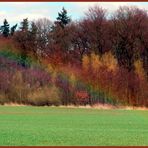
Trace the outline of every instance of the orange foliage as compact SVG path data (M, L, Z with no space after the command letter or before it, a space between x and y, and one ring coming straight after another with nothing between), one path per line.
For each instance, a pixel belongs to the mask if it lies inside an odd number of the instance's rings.
M86 55L84 55L82 59L82 66L85 72L88 72L89 71L90 61L89 57Z

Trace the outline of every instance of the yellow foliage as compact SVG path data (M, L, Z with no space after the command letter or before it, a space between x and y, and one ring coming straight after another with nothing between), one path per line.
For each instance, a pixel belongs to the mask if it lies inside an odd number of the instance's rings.
M75 87L76 79L75 75L72 73L70 76L70 81L73 88Z
M21 72L19 71L17 71L12 78L11 83L10 89L11 88L10 90L10 94L8 94L10 98L15 99L13 100L18 99L19 99L20 102L27 97L28 91L28 85L23 81L23 77Z
M142 78L146 77L145 76L145 72L143 66L143 64L141 60L137 60L137 62L136 60L134 64L135 68L135 72Z
M54 70L51 64L47 64L47 71L49 72L53 72Z
M58 88L54 85L50 88L47 87L41 88L35 91L30 93L28 99L29 97L30 102L31 102L37 105L59 105L61 102L60 96L60 92Z
M116 59L111 52L109 52L105 53L102 57L102 65L106 66L108 69L113 71L116 70L117 66L117 60Z
M82 59L82 65L85 72L87 72L89 70L90 60L88 56L86 55L84 55Z
M97 55L94 53L92 53L91 56L91 65L93 72L97 72L99 69L101 65L101 61L99 55Z
M55 83L57 75L57 72L55 71L53 71L52 75L52 79L53 85Z
M82 61L82 65L85 72L88 72L89 68L89 66L91 66L93 74L94 73L98 73L100 68L100 67L104 66L108 68L107 69L110 71L114 71L118 68L117 67L118 64L116 59L111 52L109 52L105 53L101 58L100 56L95 54L96 53L91 53L90 59L87 55L85 55L83 56Z

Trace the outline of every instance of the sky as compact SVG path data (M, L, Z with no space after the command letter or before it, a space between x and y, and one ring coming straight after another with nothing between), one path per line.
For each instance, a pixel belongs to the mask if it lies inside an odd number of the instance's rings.
M116 10L117 10L119 6L136 6L142 9L148 10L148 2L0 2L0 24L2 24L4 19L7 19L9 23L13 25L22 21L22 19L27 18L31 21L34 20L41 18L47 18L52 21L56 20L56 18L58 14L59 11L61 11L62 7L66 7L65 8L67 11L72 20L78 20L82 18L89 7L96 5L99 5L104 8L109 12L107 13L111 13Z

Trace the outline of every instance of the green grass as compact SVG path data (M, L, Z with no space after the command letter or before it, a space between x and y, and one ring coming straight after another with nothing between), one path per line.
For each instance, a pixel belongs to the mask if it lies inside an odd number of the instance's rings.
M134 111L124 110L107 110L85 109L72 109L68 108L48 107L32 107L26 106L22 107L4 106L0 106L0 145L18 145L16 146L27 145L25 146L32 145L34 146L39 145L70 145L74 146L87 145L87 146L100 145L108 146L115 145L129 145L127 146L135 145L148 145L148 111L140 111L132 110Z

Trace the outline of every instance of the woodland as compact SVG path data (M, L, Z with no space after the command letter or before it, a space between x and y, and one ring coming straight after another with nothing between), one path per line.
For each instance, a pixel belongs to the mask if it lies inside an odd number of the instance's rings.
M28 20L28 18L22 18L18 24L9 24L9 20L5 19L1 24L0 31L0 104L11 103L42 106L59 105L82 105L109 104L116 106L120 105L139 106L148 106L148 11L135 7L122 6L112 13L110 13L105 9L97 5L95 5L87 10L82 18L78 20L72 20L67 11L64 7L57 15L56 21L52 21L47 18L42 18L35 20Z

